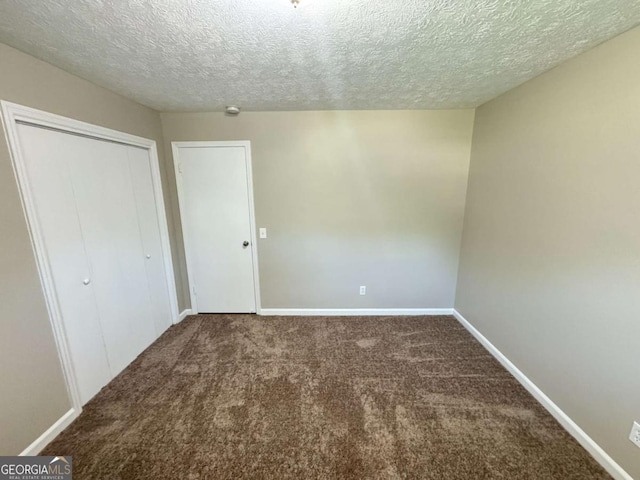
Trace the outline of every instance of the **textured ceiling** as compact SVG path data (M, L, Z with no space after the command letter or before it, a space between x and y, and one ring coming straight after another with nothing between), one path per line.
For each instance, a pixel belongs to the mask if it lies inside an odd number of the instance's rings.
M640 0L303 0L295 10L289 0L0 0L0 41L10 45L135 100L162 111L204 111L221 109L228 104L237 104L245 110L382 109L451 108L474 107L577 54L640 23Z

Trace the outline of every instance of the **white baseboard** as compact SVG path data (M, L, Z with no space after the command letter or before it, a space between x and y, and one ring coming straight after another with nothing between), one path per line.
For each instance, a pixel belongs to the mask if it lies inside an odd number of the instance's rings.
M60 433L74 420L76 419L80 412L73 408L72 408L67 412L39 437L24 450L19 454L22 456L37 456L44 448L48 444Z
M192 314L192 310L190 309L185 309L179 314L177 319L175 323L179 323L183 320L188 316Z
M520 370L468 321L454 308L453 314L460 323L495 357L524 387L580 444L609 474L617 480L634 480L631 476L616 462L584 431Z
M411 308L389 309L385 308L381 309L278 309L264 308L260 310L259 314L265 316L399 316L422 315L453 315L453 309L449 308L442 308L438 309L430 308L417 309Z

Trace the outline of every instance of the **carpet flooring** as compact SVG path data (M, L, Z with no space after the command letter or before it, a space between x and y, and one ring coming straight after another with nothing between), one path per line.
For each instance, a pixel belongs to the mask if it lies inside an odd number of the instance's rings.
M171 328L85 406L81 415L43 451L44 455L72 455L75 480L225 479L610 479L607 474L453 317L259 317L248 315L197 315Z

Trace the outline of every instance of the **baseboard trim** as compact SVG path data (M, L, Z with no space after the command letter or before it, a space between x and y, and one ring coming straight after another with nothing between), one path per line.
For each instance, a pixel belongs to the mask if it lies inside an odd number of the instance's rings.
M67 412L39 437L24 450L19 454L22 456L36 456L60 433L74 420L77 418L80 412L73 408L72 408Z
M192 314L192 309L185 309L179 314L177 319L176 320L176 324L181 322L183 320L188 316Z
M453 315L453 309L449 308L422 308L380 309L280 309L262 308L259 314L265 316L400 316L423 315Z
M583 430L531 380L479 331L454 308L453 314L459 322L517 379L524 387L580 444L609 474L617 480L634 480L631 476L616 462Z

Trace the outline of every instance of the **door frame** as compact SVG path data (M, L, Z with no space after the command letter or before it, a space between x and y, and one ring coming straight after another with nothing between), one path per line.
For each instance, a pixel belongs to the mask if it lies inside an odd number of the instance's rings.
M0 100L1 118L26 220L47 309L73 412L71 420L79 415L82 408L75 371L65 331L63 319L44 242L44 238L38 221L31 187L29 183L17 129L17 124L25 124L70 134L142 148L148 150L150 156L151 172L161 244L173 324L178 322L178 310L177 295L169 237L169 232L162 189L159 160L155 141L20 105Z
M185 148L237 147L243 147L245 151L245 161L247 176L247 183L250 223L250 229L255 305L257 314L261 313L261 307L257 237L254 202L252 166L251 143L248 141L171 141L175 175L183 240L191 306L192 314L198 314L197 299L193 289L194 281L192 272L193 258L189 247L188 229L184 228L185 223L184 204L184 188L182 182L181 170L180 149Z

